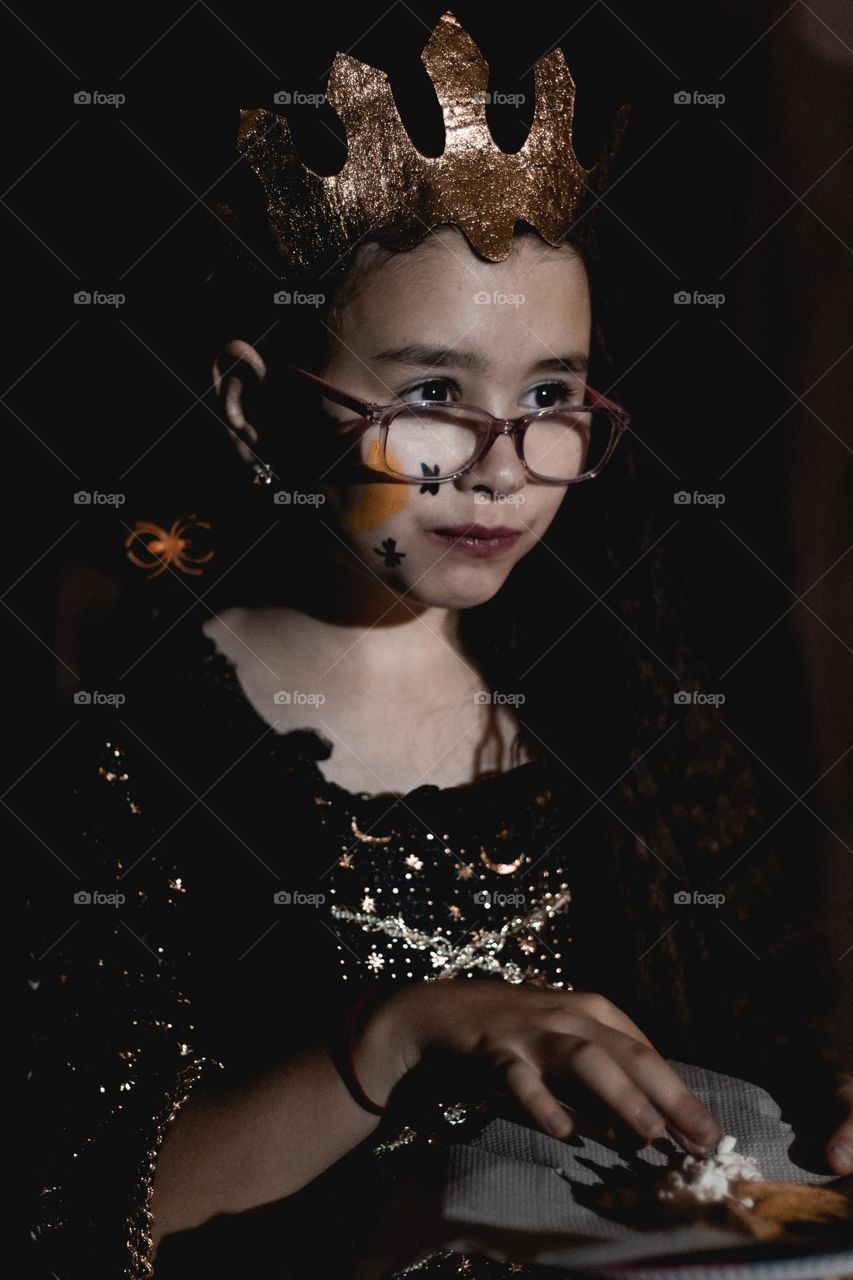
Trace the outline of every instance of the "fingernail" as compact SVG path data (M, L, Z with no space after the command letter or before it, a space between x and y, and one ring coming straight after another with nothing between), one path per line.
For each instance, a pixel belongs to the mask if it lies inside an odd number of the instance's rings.
M650 1134L655 1134L661 1130L663 1122L662 1116L651 1106L648 1105L641 1108L636 1114L636 1119L643 1130Z
M713 1130L707 1131L707 1136L697 1137L698 1128L693 1128L689 1134L671 1125L669 1131L675 1139L689 1154L703 1156L712 1151L716 1143L716 1136Z
M693 1139L701 1144L709 1146L717 1141L719 1133L718 1127L709 1116L699 1116L689 1124L689 1132Z
M555 1111L548 1114L546 1118L546 1122L551 1132L556 1136L561 1136L566 1132L567 1122L567 1116L561 1111Z
M670 1134L685 1151L694 1156L707 1154L708 1148L706 1144L700 1144L694 1141L676 1127L671 1126L669 1130Z
M842 1173L847 1173L853 1171L853 1146L849 1143L845 1141L838 1141L830 1144L828 1151L831 1161L837 1170Z

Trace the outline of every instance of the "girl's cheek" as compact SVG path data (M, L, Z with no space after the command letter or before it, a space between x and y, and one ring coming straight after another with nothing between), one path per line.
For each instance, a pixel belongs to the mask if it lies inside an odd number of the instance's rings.
M346 506L340 518L342 526L351 533L361 533L368 532L384 523L400 512L409 502L412 485L404 482L388 483L369 483L352 486L344 499ZM367 460L368 466L381 472L379 440L374 440L371 444ZM388 454L390 465L399 465L393 455Z

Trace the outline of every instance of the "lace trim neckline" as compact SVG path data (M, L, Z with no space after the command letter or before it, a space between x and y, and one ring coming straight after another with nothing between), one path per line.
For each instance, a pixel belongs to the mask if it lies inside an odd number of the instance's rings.
M313 726L298 727L278 733L260 714L245 693L234 665L216 646L213 640L202 630L200 618L194 616L188 620L189 627L197 636L205 671L219 678L232 706L239 711L244 720L267 734L276 753L303 763L312 770L318 784L335 794L357 800L362 804L378 803L389 804L428 794L436 798L481 796L483 789L505 788L509 784L539 780L543 766L539 760L531 760L512 766L503 772L478 778L473 782L442 787L432 783L421 784L404 793L385 792L373 795L350 790L324 775L318 763L331 756L335 745Z

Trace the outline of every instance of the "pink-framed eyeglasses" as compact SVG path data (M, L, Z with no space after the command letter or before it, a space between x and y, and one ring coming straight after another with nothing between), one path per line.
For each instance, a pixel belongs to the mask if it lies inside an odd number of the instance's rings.
M356 421L340 425L345 433L365 424L379 427L369 464L401 480L422 485L442 483L459 478L482 460L498 436L513 436L517 454L527 476L540 482L567 485L596 477L610 458L631 420L623 408L586 385L583 389L583 403L542 408L512 419L498 418L479 407L453 402L431 401L380 403L363 400L303 369L291 365L292 370L313 381L325 397L359 415Z

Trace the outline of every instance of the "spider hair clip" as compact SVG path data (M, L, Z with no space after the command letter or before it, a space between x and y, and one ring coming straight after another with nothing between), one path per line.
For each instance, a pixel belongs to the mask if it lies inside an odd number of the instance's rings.
M209 522L199 520L194 513L174 522L168 530L151 521L137 521L124 543L127 556L131 563L140 568L153 570L147 576L147 581L156 578L173 564L182 573L200 577L203 570L195 566L208 562L214 555L213 549L197 557L186 554L192 546L192 539L184 536L189 528L211 529ZM144 559L136 550L136 544L150 558Z

